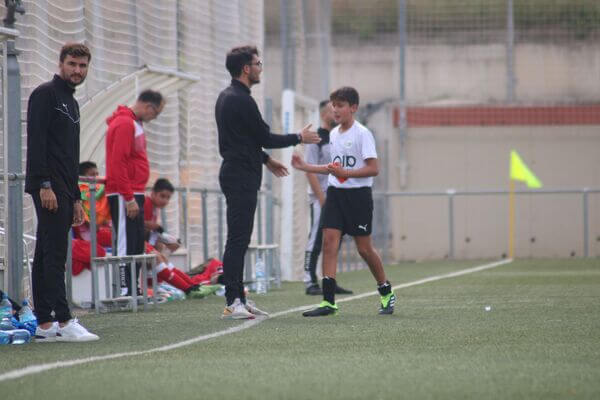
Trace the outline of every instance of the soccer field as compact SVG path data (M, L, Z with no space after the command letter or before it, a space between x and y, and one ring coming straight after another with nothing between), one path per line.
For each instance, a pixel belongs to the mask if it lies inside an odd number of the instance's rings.
M529 399L600 398L600 260L530 260L514 262L458 276L442 276L490 263L486 261L407 263L385 268L393 285L411 284L396 290L398 300L394 316L378 316L376 296L356 296L340 303L338 316L306 319L295 308L315 304L321 299L304 295L302 283L287 283L280 289L254 298L259 306L275 314L271 319L250 322L220 321L224 298L217 297L166 304L156 310L134 314L125 312L81 317L85 326L102 337L99 342L84 344L47 343L0 347L0 395L1 399L60 398L98 399L125 398L158 399L319 399L524 398ZM340 274L339 283L358 294L374 292L374 284L368 270ZM198 341L169 350L138 353L198 337ZM87 362L64 367L71 360L83 360ZM96 357L114 355L112 359Z

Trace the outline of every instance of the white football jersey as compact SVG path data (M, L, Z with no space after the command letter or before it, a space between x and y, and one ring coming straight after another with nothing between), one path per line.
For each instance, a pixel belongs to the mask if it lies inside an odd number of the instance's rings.
M342 168L356 170L365 166L365 160L371 158L377 158L377 154L374 137L370 130L355 120L353 124L347 131L340 133L340 126L335 127L330 133L331 153L331 162L337 162L341 164ZM373 183L373 177L359 178L349 178L341 183L336 176L330 174L328 180L328 185L340 188L372 187Z

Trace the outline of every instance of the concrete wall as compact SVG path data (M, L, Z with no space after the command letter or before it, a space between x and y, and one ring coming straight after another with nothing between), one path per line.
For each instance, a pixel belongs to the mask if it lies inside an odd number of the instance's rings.
M458 46L444 45L408 46L406 52L406 96L410 104L502 103L506 98L506 50L504 44L486 45L464 45ZM600 100L600 46L596 43L582 43L578 46L524 43L515 46L516 95L518 102L526 104L539 103L593 102ZM378 46L370 45L366 47L332 47L331 88L347 85L357 87L363 103L398 97L399 89L399 55L397 46ZM272 97L278 103L281 91L281 52L278 44L265 49L265 84L267 96ZM307 74L304 80L297 78L299 90L315 97L319 96L316 74ZM312 58L296 62L307 65L319 62Z
M509 154L511 149L516 149L528 165L542 181L545 189L581 189L585 187L600 188L600 126L542 126L409 128L405 147L407 164L406 176L402 177L398 156L400 149L398 132L392 129L385 130L381 119L374 119L371 125L377 133L377 141L388 141L388 187L390 191L443 191L450 189L469 191L486 190L508 190ZM515 251L516 257L567 257L583 255L583 199L581 194L517 194ZM391 259L409 259L446 258L449 254L449 212L448 197L399 197L391 199L387 212L391 221L389 246ZM474 196L454 196L454 256L461 259L499 257L508 253L508 195L478 195ZM589 212L590 256L600 256L600 194L591 194L589 198ZM525 185L518 183L517 188L526 189Z

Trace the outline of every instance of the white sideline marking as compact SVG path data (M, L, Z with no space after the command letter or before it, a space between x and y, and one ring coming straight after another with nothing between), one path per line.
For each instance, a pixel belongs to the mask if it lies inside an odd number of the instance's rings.
M0 374L0 382L16 379L54 369L74 366L82 364L147 354L167 351L190 345L198 342L231 334L244 330L258 324L268 318L258 318L253 320L247 320L241 324L230 328L161 347L146 350L118 353L101 356L95 356L86 358L34 365ZM491 263L467 269L430 277L394 286L393 289L400 289L440 280L464 275L489 269L512 262L512 258L500 261ZM309 305L307 306L302 306L271 314L270 318L278 317L286 314L303 311L316 305ZM345 302L360 299L378 294L377 290L340 299L335 302Z

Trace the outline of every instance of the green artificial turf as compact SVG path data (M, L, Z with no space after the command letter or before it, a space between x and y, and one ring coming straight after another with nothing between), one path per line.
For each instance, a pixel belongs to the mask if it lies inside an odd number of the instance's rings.
M340 303L338 316L307 319L297 311L269 319L245 330L165 352L140 355L52 370L0 383L1 398L65 398L100 399L133 397L147 399L173 398L244 399L347 399L544 398L600 398L600 260L542 260L518 261L488 270L399 289L396 313L390 317L377 315L377 296L372 296ZM165 304L157 310L134 314L125 312L81 317L82 323L101 336L100 342L82 344L50 343L0 347L0 374L30 365L152 348L240 325L242 322L219 320L224 298L215 297ZM480 265L486 262L432 262L390 266L385 269L394 285ZM304 296L302 283L285 283L281 289L254 298L260 307L272 312L318 303L321 298ZM368 271L342 273L337 281L358 293L374 291L374 282Z

